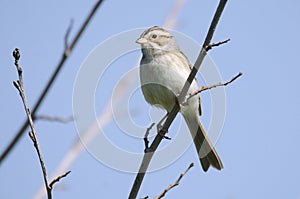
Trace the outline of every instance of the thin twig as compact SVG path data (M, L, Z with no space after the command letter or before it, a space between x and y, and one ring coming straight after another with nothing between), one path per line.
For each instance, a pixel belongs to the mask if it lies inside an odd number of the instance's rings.
M39 120L53 121L56 122L67 123L72 121L75 119L72 116L66 117L48 116L50 115L39 115L34 119Z
M164 197L166 193L176 186L178 186L181 180L184 176L194 165L194 163L191 163L187 169L182 173L180 175L176 181L172 184L169 185L160 195L156 197L156 199L160 199Z
M48 199L52 199L51 189L48 184L46 168L44 163L41 151L39 146L33 121L28 104L26 99L23 81L22 73L22 69L18 62L20 57L20 54L19 49L16 48L13 52L13 55L15 59L15 65L18 72L19 80L17 80L13 81L14 85L17 89L18 90L23 102L24 107L28 120L31 130L29 133L29 135L34 144L34 148L35 148L38 155L39 160L41 168L42 168L43 177L47 193Z
M77 43L78 43L79 39L94 15L95 15L96 11L99 7L103 1L104 0L98 0L94 6L93 7L88 16L67 49L65 49L59 62L59 63L56 68L46 85L33 108L31 114L32 114L33 122L35 119L35 115L41 104L43 102L46 95L53 84L53 83L57 77L59 72L60 72L62 67L71 53ZM14 147L24 133L28 126L28 120L26 120L13 139L9 144L1 155L0 158L0 165L3 161Z
M71 173L71 171L67 171L67 172L57 177L51 181L49 185L50 189L53 189L53 185L59 181L61 181L59 180L65 177L70 173Z
M188 95L186 99L183 103L184 104L191 98L196 95L203 91L218 87L222 86L226 86L234 81L238 78L244 74L241 72L240 72L230 80L226 82L221 82L214 84L206 86L203 86L201 87L197 90Z
M216 47L226 43L230 41L230 39L227 39L216 43L208 44L210 45L206 46L206 51L208 51L212 49L214 47Z
M13 57L15 58L15 62L14 63L18 72L18 75L19 79L13 81L14 86L16 87L19 92L20 95L23 102L24 107L28 120L29 125L31 130L29 132L29 136L31 139L37 152L41 168L42 168L43 177L46 190L48 199L52 199L52 188L53 184L57 182L62 178L66 176L71 172L69 171L62 175L56 178L49 184L48 182L46 169L45 165L39 145L34 125L33 120L27 101L25 93L22 72L22 68L19 64L20 53L19 49L16 48L13 52Z
M142 182L150 162L154 153L158 147L163 138L161 135L166 133L176 116L179 111L179 104L183 102L191 84L194 79L199 68L207 53L205 48L210 44L218 22L228 0L220 0L219 4L216 10L204 42L201 50L189 76L185 83L185 84L178 98L178 105L176 102L163 126L153 141L149 149L149 152L145 153L140 167L137 175L133 184L131 191L129 195L129 199L134 199L136 198Z
M69 41L68 43L70 33L73 27L74 21L74 19L71 19L68 27L65 34L64 39L64 44L65 50L67 50L69 45Z

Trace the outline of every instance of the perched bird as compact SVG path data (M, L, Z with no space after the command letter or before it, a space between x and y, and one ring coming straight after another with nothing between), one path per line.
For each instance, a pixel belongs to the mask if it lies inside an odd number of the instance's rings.
M142 54L143 54L140 64L140 77L142 92L146 101L152 105L160 107L164 109L169 113L177 101L177 97L180 93L191 71L190 63L186 56L181 52L174 37L166 30L157 26L154 26L144 31L136 42L141 45ZM199 115L201 115L200 97L197 95L188 100L186 104L180 106L180 111L184 118L192 136L203 170L207 171L210 165L219 170L223 168L222 163L213 145L209 139L199 119ZM194 79L188 92L188 94L198 89L197 79Z

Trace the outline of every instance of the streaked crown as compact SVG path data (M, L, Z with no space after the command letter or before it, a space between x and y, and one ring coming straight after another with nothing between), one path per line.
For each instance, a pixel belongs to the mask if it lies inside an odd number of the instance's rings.
M169 32L162 28L157 26L155 26L148 29L142 33L140 37L136 42L142 46L142 48L145 48L152 51L153 54L161 53L164 51L169 51L178 50L178 47L175 39Z

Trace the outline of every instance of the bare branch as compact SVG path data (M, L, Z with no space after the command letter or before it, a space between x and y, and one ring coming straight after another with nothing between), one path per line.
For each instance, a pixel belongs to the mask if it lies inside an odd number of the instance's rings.
M207 34L201 50L189 76L186 81L184 86L178 98L179 103L175 103L175 105L169 114L167 119L152 143L149 149L149 152L145 153L138 173L133 184L131 191L129 195L129 199L134 199L136 198L142 182L150 162L154 153L158 147L163 138L161 135L164 135L168 130L171 124L175 118L180 109L178 104L181 104L184 102L186 96L190 86L195 77L197 72L207 53L206 48L210 43L219 20L227 2L227 0L220 0L218 6L211 23Z
M222 86L226 86L234 81L238 78L244 74L241 72L239 73L230 80L226 82L221 82L214 84L206 86L203 86L199 88L199 89L188 95L186 100L182 103L184 104L191 98L196 95L203 91L218 87Z
M22 69L18 62L20 57L20 54L19 49L16 48L13 52L13 55L15 59L15 65L18 72L19 80L15 80L14 83L14 84L17 89L18 90L23 102L24 107L28 120L31 130L29 133L29 135L34 144L34 148L35 148L38 155L39 160L43 175L45 185L47 193L48 199L50 199L52 198L51 189L48 184L47 178L47 174L45 166L40 148L38 142L32 117L30 111L25 94L24 86L23 81L22 73Z
M178 186L180 182L183 177L194 165L194 163L191 163L187 169L182 173L180 175L176 181L172 184L167 187L160 195L156 197L156 199L160 199L164 197L167 192L176 186Z
M71 171L67 171L67 172L57 177L51 181L49 185L50 189L53 189L53 185L59 181L61 181L59 180L65 177L70 173L71 173Z
M50 78L42 92L32 110L32 117L34 121L35 119L35 115L40 106L49 90L53 84L53 83L61 70L62 67L71 53L76 44L78 43L79 39L89 23L99 7L103 1L104 0L98 0L94 6L93 7L88 16L75 36L68 48L64 50L64 51L58 65ZM28 120L26 120L21 127L18 132L13 139L9 144L1 155L0 158L0 165L2 162L7 156L14 147L24 133L28 126Z
M14 80L13 83L19 92L20 95L23 102L24 107L28 120L29 125L31 130L29 132L29 136L31 139L33 143L37 153L42 170L44 182L47 194L48 199L52 199L52 186L62 178L67 176L70 172L71 171L69 171L62 175L55 178L49 185L48 182L46 168L43 159L36 134L32 116L26 98L24 86L22 72L22 68L18 63L20 56L19 48L18 50L17 48L13 51L13 55L15 59L15 65L18 72L19 80Z
M230 39L227 39L216 43L208 44L210 45L206 46L206 49L205 47L206 51L209 51L210 50L214 47L216 47L226 43L230 41Z

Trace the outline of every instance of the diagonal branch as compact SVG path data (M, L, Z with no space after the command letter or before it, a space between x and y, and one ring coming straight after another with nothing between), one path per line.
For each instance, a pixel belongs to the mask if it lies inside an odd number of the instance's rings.
M230 80L226 82L221 82L214 84L206 86L203 86L201 87L197 90L193 92L188 95L187 95L186 99L183 103L183 104L187 102L189 99L203 91L218 87L222 86L226 86L234 81L238 78L244 74L241 72L240 72Z
M60 72L67 59L73 50L73 49L77 43L78 43L79 39L94 15L99 7L103 1L104 0L98 0L90 12L88 16L84 22L74 38L69 46L66 47L64 51L58 65L50 78L38 99L31 112L33 121L35 120L36 113L47 94L53 83L57 77L59 72ZM3 161L14 147L24 133L27 128L29 123L27 119L21 127L18 132L13 139L9 144L1 155L0 158L0 165ZM71 26L69 26L66 36L69 36L68 31ZM65 38L65 42L69 39Z
M179 106L185 99L185 97L192 82L195 77L198 70L206 55L208 50L206 50L207 46L211 43L212 38L221 15L228 0L220 0L216 11L213 18L206 37L194 66L178 98L179 104L175 103L175 105L169 114L168 117L160 131L157 135L149 148L149 152L145 153L138 173L136 177L129 196L130 199L134 199L136 198L142 182L150 162L154 153L158 147L163 138L164 137L160 135L165 135L176 116L179 111Z
M58 182L59 181L61 181L59 180L65 177L70 173L72 172L70 171L68 171L63 174L57 177L51 181L49 185L50 189L53 189L54 184Z
M179 184L181 180L184 176L194 165L194 163L191 163L187 169L182 173L180 175L176 181L172 184L169 185L160 195L156 197L156 199L160 199L164 197L167 192L169 191L173 188L179 185Z
M205 47L206 51L208 51L212 49L214 47L221 46L219 45L225 44L231 40L229 39L227 39L216 43L212 43L207 46L206 45L206 49Z

